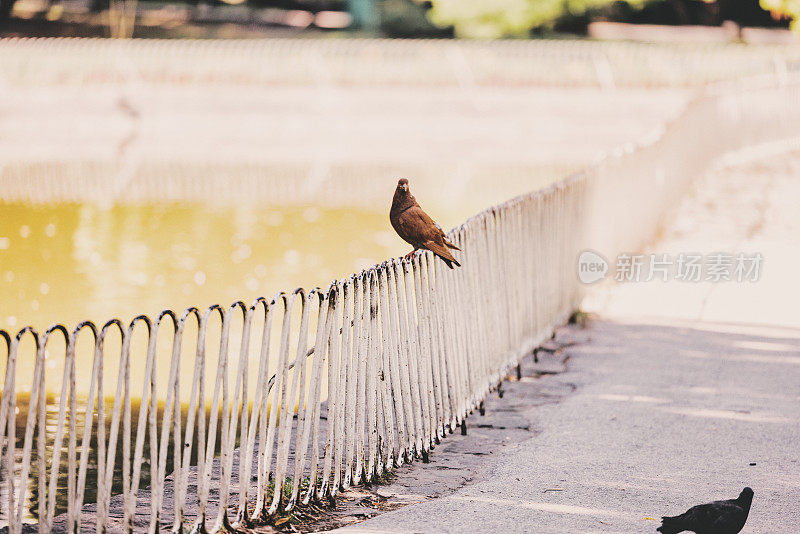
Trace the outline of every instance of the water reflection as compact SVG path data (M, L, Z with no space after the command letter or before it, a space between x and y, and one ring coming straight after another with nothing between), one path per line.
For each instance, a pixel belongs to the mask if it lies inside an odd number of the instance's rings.
M87 318L101 323L114 316L126 320L139 313L155 313L166 308L177 309L246 300L299 286L326 286L331 280L404 251L403 243L388 230L384 212L350 208L324 209L313 207L228 207L176 204L118 205L105 210L91 204L36 206L4 203L0 225L0 300L4 303L0 318L0 327L12 331L22 325L33 325L41 329L57 321L71 326Z
M140 313L155 314L167 307L174 310L243 301L298 287L326 287L330 281L408 251L408 245L395 235L388 222L388 210L398 175L411 178L412 189L426 210L447 229L483 208L553 182L575 169L576 165L528 165L482 166L470 170L448 166L380 168L332 168L330 172L348 177L301 178L297 180L263 178L254 182L252 168L237 179L227 174L190 181L183 166L174 174L162 172L125 186L125 194L141 199L133 203L116 194L112 177L89 173L90 180L63 174L64 165L51 165L53 172L39 172L33 163L1 170L0 207L0 328L11 331L28 324L41 330L55 322L71 326L87 318L101 324L114 316L126 321ZM63 202L74 197L88 197L85 202ZM195 201L177 201L181 196Z
M323 209L315 206L261 207L249 206L212 206L205 203L120 205L104 208L91 203L40 205L5 203L0 214L0 327L14 332L23 325L34 325L40 332L57 321L70 327L87 318L101 324L113 316L126 322L139 313L157 314L161 309L228 304L240 299L247 301L299 285L324 287L332 280L401 252L406 247L388 230L384 211L352 208ZM45 367L47 391L59 392L63 374L63 341L55 337L48 345ZM32 341L24 339L20 346L17 374L17 391L29 393L35 357ZM91 374L91 341L88 335L78 339L78 390L86 395ZM135 333L132 351L132 383L137 396L143 381L144 336ZM17 476L21 476L21 456L28 410L27 393L18 397L17 432ZM25 508L27 520L36 520L38 504L34 490L38 478L35 441ZM96 499L97 426L93 429L85 503ZM46 448L51 459L58 413L58 400L50 396L46 413ZM117 364L113 357L106 362L105 394L114 394ZM158 375L166 377L170 369L165 335L157 362ZM183 369L190 377L194 367L192 344L187 343ZM60 490L66 489L66 441L57 485ZM106 346L108 355L119 354L119 335L112 332ZM66 510L66 491L57 491L56 513ZM121 455L116 465L114 494L121 491ZM82 435L85 399L76 415L77 435ZM149 470L145 464L140 488L149 485ZM209 369L216 367L216 359L209 355ZM108 425L113 400L107 400ZM134 403L134 422L138 410Z

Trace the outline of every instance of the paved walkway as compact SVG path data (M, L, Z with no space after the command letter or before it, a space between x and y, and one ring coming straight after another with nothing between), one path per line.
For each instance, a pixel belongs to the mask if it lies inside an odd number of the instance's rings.
M677 224L667 232L653 252L760 252L765 256L762 280L752 284L720 284L642 283L619 286L593 300L600 318L589 327L589 342L568 348L567 371L545 379L577 387L558 404L532 407L523 414L540 434L495 454L481 479L449 495L405 507L344 529L355 532L654 532L660 515L681 513L690 506L713 499L735 497L746 484L756 491L752 511L744 533L787 532L796 529L800 489L800 310L796 310L798 241L800 214L791 204L800 198L800 153L744 162L712 172L680 210Z

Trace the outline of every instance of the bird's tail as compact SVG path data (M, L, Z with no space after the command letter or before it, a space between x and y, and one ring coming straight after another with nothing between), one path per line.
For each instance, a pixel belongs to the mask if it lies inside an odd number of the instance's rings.
M424 244L424 247L430 250L435 254L444 260L450 269L454 268L452 264L454 263L456 266L460 267L461 265L453 256L445 245L441 244L434 241L429 241Z
M676 516L672 517L662 517L662 525L656 530L664 534L676 534L684 531L684 529L681 522L682 516Z
M454 269L453 264L453 262L456 266L461 267L461 265L457 260L453 259L449 259L442 257L442 259L447 265L450 269Z

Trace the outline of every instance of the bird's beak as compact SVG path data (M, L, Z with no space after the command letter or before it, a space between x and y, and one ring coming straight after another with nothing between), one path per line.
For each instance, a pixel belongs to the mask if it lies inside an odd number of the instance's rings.
M408 189L408 184L402 184L401 187L404 191L408 191L409 187Z

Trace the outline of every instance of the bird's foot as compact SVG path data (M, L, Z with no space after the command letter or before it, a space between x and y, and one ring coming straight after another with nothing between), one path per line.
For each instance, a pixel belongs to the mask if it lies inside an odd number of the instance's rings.
M410 252L403 257L405 259L409 259L413 257L417 250L415 249Z

